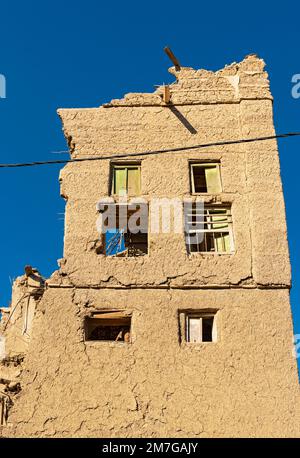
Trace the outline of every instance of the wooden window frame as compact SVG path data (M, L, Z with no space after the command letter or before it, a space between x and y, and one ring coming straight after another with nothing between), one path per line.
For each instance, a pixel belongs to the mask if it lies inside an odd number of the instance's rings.
M222 189L221 170L221 166L220 162L189 162L190 175L191 193L195 195L205 194L205 195L209 194L213 194L214 195L222 193ZM209 193L208 191L204 192L196 192L195 190L194 175L194 168L204 168L205 170L205 167L210 168L216 167L218 171L219 183L220 191L217 193Z
M192 345L207 344L216 343L219 341L218 322L218 310L203 311L199 310L188 310L184 311L180 310L179 313L179 320L181 343ZM190 339L189 319L200 319L201 334L199 342L191 342ZM213 318L212 335L212 341L203 341L203 318Z
M141 194L141 162L132 162L128 163L124 162L112 162L110 170L111 170L110 175L111 175L110 182L110 195L118 197L120 195L115 192L115 170L120 169L126 169L126 194L121 194L121 196L125 195L130 196L140 196ZM130 169L138 169L139 171L139 190L138 194L133 194L128 192L128 170Z

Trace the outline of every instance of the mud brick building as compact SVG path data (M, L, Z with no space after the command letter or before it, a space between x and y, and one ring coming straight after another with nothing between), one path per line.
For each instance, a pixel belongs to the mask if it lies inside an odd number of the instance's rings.
M274 135L272 100L264 62L253 54L241 61L216 72L189 68L169 69L177 81L150 94L130 94L94 109L62 109L58 111L73 159L102 157L102 160L68 163L60 173L61 193L66 202L64 252L58 270L46 281L28 267L25 275L16 281L10 310L1 322L7 355L0 367L2 400L8 398L2 435L9 436L77 437L182 436L211 437L234 436L300 436L299 387L296 360L291 352L293 331L289 298L290 272L284 204L276 140L237 144L218 145L175 152L173 148ZM96 225L100 200L108 198L119 213L126 196L143 200L149 217L146 233L123 232L123 226L117 223L109 233L99 235ZM197 232L193 226L198 210L194 204L182 231L153 231L151 224L153 202L164 199L195 202L198 197L205 203L200 212L204 222ZM160 154L141 154L158 150L167 150Z

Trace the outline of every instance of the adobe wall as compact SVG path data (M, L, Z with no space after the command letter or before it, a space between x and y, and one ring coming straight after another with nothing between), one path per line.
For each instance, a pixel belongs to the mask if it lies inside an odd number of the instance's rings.
M242 62L226 67L216 73L185 68L178 72L171 70L178 80L170 88L172 106L166 106L161 97L162 87L153 94L130 94L99 108L59 110L72 158L103 156L104 160L69 164L61 171L61 191L66 200L64 255L59 268L47 281L47 288L36 309L32 334L22 376L22 389L11 412L5 436L91 437L164 436L216 437L231 436L299 436L299 388L296 361L292 354L292 325L289 299L290 273L283 197L276 140L152 155L134 156L142 161L142 196L151 204L155 198L173 197L182 199L190 197L188 160L220 159L223 192L212 200L232 204L235 254L187 256L183 234L156 234L149 231L149 255L137 258L108 258L95 252L97 201L109 195L109 155L141 152L207 143L274 135L271 94L263 60L251 55ZM84 342L83 319L90 311L107 309L129 309L132 313L132 343ZM181 345L179 337L178 310L190 308L196 310L217 309L218 342L208 344Z
M37 303L40 299L44 291L44 281L36 269L30 268L30 275L19 276L14 282L12 290L12 297L10 307L1 309L0 332L1 343L0 354L0 437L1 435L1 424L6 425L11 407L14 403L15 397L21 390L21 383L23 364L24 359L28 351L34 317Z
M5 357L13 357L17 355L25 354L27 351L30 339L33 320L37 301L38 301L43 293L43 287L44 281L38 272L35 269L35 273L28 277L26 275L18 277L15 281L12 288L12 298L10 306L8 309L3 309L3 316L0 322L0 334L5 338Z
M230 289L224 290L122 289L84 290L64 288L49 288L39 304L23 380L23 389L9 419L11 427L7 434L21 436L65 437L70 436L104 437L151 436L157 437L264 436L299 436L299 390L296 362L292 355L292 328L288 290ZM84 342L83 319L92 310L105 309L125 309L132 312L133 343ZM218 309L218 343L180 345L178 333L178 310L187 308L200 310L207 308Z
M275 284L290 286L290 269L287 242L284 205L276 140L221 146L155 155L133 157L142 162L142 197L148 201L158 198L190 198L190 192L188 160L220 159L223 193L217 197L218 201L232 204L233 226L236 254L217 256L187 256L183 234L156 234L149 232L149 255L141 258L112 259L96 254L94 247L98 236L96 228L96 203L109 195L109 160L69 164L61 171L61 193L67 199L66 210L63 272L67 274L70 282L75 285L200 285L219 285L251 283L266 285ZM59 109L73 158L101 156L105 158L113 154L129 153L133 153L190 146L199 144L274 135L272 100L263 61L254 56L249 56L239 64L234 64L215 73L202 70L184 69L174 73L179 80L170 86L172 106L167 106L160 97L161 88L154 94L129 94L125 98L95 109Z

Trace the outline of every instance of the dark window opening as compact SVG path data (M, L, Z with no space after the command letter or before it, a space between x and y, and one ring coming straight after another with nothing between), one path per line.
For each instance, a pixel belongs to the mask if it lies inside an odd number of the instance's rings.
M190 164L191 190L194 193L201 193L216 194L221 193L222 189L221 190L220 167L220 163L193 163L195 164Z
M125 235L124 246L125 244L125 250L127 250L127 256L139 256L146 255L148 251L148 238L147 234L141 233L134 234L129 232L128 231Z
M205 342L212 342L213 340L213 323L214 319L213 317L209 317L207 318L203 317L202 320L202 341Z
M207 193L207 186L206 182L205 171L204 167L198 167L193 169L193 173L194 187L196 193Z
M123 312L103 312L101 313L96 313L91 317L87 317L85 321L85 340L92 341L111 341L129 343L131 340L131 316L127 315Z

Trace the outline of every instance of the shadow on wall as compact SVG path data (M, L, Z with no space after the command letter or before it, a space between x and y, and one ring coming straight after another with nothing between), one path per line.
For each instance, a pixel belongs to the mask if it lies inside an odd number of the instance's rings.
M197 132L197 131L183 115L175 106L169 106L169 107L171 111L179 120L186 128L191 134L196 134Z

